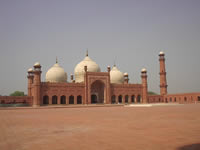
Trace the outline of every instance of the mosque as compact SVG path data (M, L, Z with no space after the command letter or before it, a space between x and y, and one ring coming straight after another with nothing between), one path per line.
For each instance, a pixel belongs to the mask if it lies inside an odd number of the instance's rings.
M144 67L141 71L141 84L135 84L129 83L129 77L128 73L122 73L115 64L112 68L109 65L107 68L107 72L102 72L98 64L89 57L87 52L85 57L81 62L77 64L74 70L74 77L72 74L70 77L70 81L67 80L67 74L57 61L46 73L46 77L44 82L41 81L41 76L42 72L40 63L38 62L34 64L33 69L31 67L28 71L28 96L20 97L4 96L0 96L0 104L19 103L26 103L34 107L36 106L51 105L74 105L101 104L121 104L144 103L166 103L170 102L183 103L195 103L200 102L200 93L167 94L167 83L165 63L165 56L164 52L159 52L160 74L160 95L148 95L147 71Z

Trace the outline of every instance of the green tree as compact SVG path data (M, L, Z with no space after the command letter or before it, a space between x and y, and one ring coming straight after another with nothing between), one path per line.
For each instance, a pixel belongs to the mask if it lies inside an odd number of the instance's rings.
M159 95L157 93L150 91L149 90L148 95Z
M10 96L25 96L24 92L22 91L16 91L12 93L11 92Z

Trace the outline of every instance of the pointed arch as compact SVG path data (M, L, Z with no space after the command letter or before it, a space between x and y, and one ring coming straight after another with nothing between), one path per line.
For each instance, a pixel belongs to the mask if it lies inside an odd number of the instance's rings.
M74 104L74 96L72 95L70 96L69 97L69 104Z
M61 103L62 104L66 104L66 96L64 95L62 95L60 99Z
M138 95L137 98L137 102L140 103L141 103L141 95Z
M128 95L125 95L125 103L128 103L129 97Z
M116 96L114 95L112 95L111 99L111 103L114 104L116 103Z
M77 104L82 104L82 97L83 96L79 95L77 97Z
M55 95L53 96L52 97L52 104L57 104L57 96Z
M135 103L135 95L132 95L131 98L131 102L134 103Z
M121 103L122 103L122 95L119 95L118 98L118 102Z
M45 105L49 104L49 97L50 96L46 95L44 96L43 97L43 104Z

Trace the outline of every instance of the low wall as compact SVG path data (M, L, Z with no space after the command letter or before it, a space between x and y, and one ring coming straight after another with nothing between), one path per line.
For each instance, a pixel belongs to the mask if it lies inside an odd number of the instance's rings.
M165 102L164 99L164 97L160 95L148 95L148 103L160 103Z
M200 93L179 93L177 94L170 94L162 96L160 95L149 95L148 98L148 102L151 103L166 102L166 103L170 102L183 103L195 103L200 102Z
M31 96L0 96L0 104L27 104L31 106L32 106L33 103L32 98Z

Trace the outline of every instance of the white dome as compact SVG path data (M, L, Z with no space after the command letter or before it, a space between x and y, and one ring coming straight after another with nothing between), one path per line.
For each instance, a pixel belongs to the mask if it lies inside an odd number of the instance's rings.
M93 61L90 57L86 56L83 60L84 61L82 61L78 64L76 66L74 70L75 80L75 82L83 82L84 80L84 72L85 74L84 66L87 66L87 71L90 72L100 72L100 68L98 64L95 64L97 63Z
M61 66L57 63L52 66L54 67L52 67L47 71L46 76L46 82L66 82L67 80L67 74Z
M110 72L110 77L111 83L115 83L120 84L124 83L124 74L120 71L118 69L115 65Z

